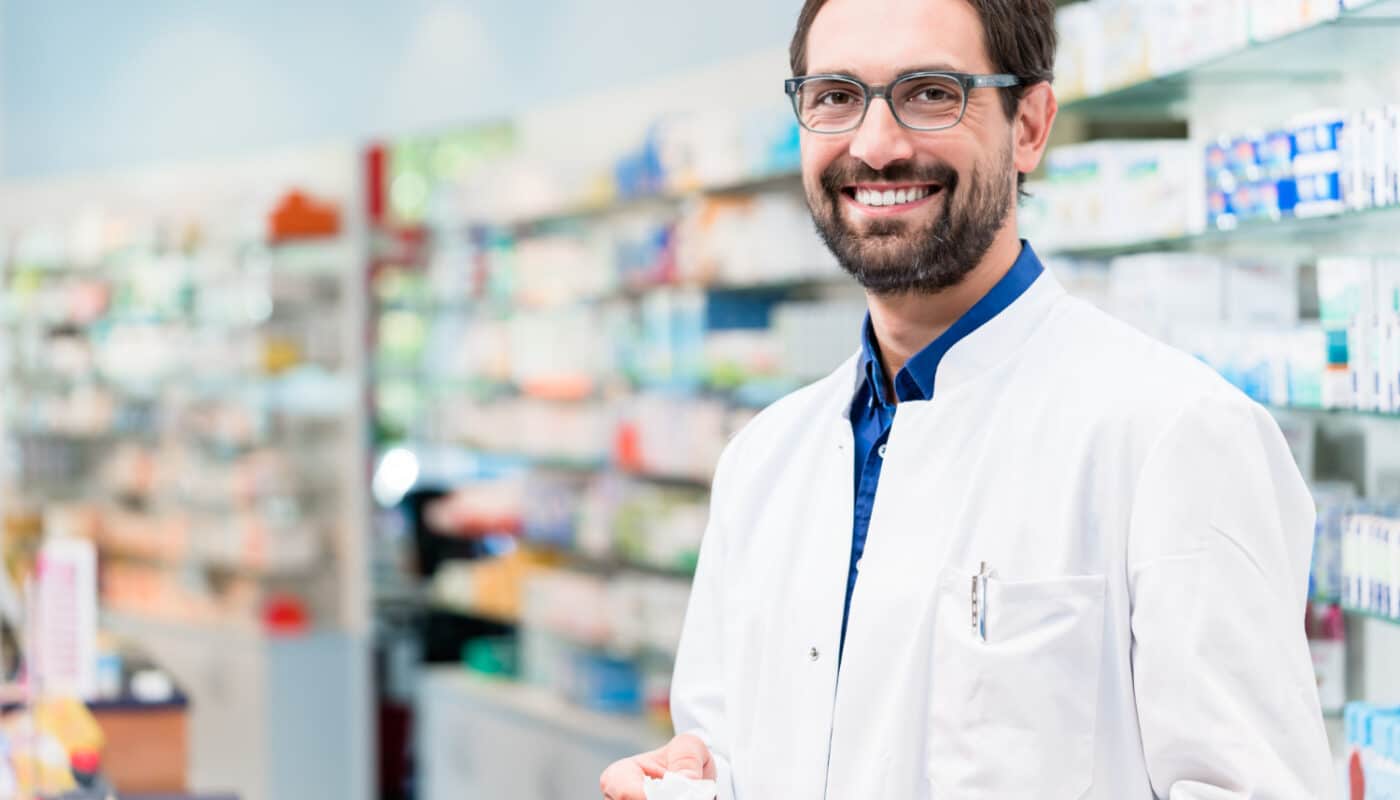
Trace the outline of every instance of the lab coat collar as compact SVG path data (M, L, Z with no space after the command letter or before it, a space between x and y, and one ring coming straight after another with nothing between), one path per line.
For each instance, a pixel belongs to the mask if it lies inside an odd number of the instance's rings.
M975 378L1009 358L1023 345L1046 318L1055 304L1065 293L1063 287L1047 270L1041 269L1026 289L1005 308L951 345L940 361L937 373L937 392L946 393ZM852 399L865 377L865 348L861 347L822 382L829 388L829 407L833 414L849 421ZM1027 257L1039 263L1027 242L1018 263Z
M954 345L998 315L1016 301L1045 269L1029 244L1023 239L1020 253L1013 264L994 286L945 331L911 357L898 374L890 376L890 383L899 401L928 400L933 397L942 360ZM884 370L869 313L867 313L862 330L862 376L871 383L871 394L878 405L889 405L890 399L885 396Z

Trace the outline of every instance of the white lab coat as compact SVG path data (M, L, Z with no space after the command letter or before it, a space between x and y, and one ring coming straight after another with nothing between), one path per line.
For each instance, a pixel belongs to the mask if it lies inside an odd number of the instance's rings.
M678 731L699 733L718 760L722 800L1059 798L1207 800L1331 798L1334 781L1303 625L1314 519L1311 497L1271 416L1204 366L1071 297L1045 272L1012 306L952 347L939 367L932 401L903 402L895 417L852 605L838 682L838 646L852 532L853 440L848 414L857 379L857 358L763 412L730 442L716 472L712 507L673 679L672 710ZM985 642L971 628L971 578L985 561L990 569Z

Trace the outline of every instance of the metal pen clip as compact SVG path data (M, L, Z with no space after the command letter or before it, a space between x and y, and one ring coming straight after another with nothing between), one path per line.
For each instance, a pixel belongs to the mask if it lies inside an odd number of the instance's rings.
M986 628L986 622L988 599L987 582L991 574L985 561L981 563L979 572L971 578L971 624L972 634L977 637L983 642L987 641Z

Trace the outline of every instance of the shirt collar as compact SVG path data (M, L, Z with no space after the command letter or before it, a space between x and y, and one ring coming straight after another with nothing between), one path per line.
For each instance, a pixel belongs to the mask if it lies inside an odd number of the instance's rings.
M939 365L953 346L997 316L1024 294L1045 269L1029 244L1023 240L1021 252L1009 270L990 290L947 330L909 360L892 382L895 395L900 402L932 399ZM862 331L862 347L860 359L860 383L871 391L875 404L888 405L885 383L881 378L884 373L870 316L867 311Z

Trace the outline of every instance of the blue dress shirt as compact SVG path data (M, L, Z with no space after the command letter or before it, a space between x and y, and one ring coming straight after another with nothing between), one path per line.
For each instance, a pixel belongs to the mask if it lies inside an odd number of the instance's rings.
M1023 241L1021 253L1005 276L947 330L909 360L892 381L894 397L889 397L874 331L868 313L864 323L862 337L863 351L860 363L860 381L853 399L850 416L854 437L854 525L841 633L841 646L843 650L852 597L866 540L880 476L885 449L899 402L933 399L937 369L944 355L958 342L1011 305L1041 274L1043 267L1029 244Z

